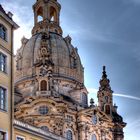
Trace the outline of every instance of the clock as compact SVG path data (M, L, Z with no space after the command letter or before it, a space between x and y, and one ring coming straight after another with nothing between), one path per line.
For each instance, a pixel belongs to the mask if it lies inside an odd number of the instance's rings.
M92 121L95 126L97 123L97 115L93 115L92 117Z

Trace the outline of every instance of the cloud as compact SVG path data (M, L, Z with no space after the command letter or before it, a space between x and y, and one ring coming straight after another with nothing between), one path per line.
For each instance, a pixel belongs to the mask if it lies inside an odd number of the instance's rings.
M28 7L20 5L18 2L14 2L10 3L6 1L5 1L1 3L4 8L6 11L10 11L14 14L13 19L20 27L19 29L14 32L14 53L16 53L16 51L19 47L20 49L21 43L21 38L24 36L28 38L31 36L31 30L33 25L32 21L34 20L32 19L33 17L32 13Z
M140 98L138 97L128 95L116 93L112 94L115 96L122 97L130 99L136 100L140 101Z
M140 98L138 97L133 96L119 93L113 93L113 96L121 97L130 99L140 101ZM88 88L86 89L90 92L89 93L93 94L92 93L97 95L98 90L94 88Z

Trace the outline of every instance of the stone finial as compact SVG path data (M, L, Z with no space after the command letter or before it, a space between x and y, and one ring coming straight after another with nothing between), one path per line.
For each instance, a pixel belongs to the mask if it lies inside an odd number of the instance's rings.
M64 38L67 43L70 44L71 44L72 39L69 34L68 36Z
M103 90L111 90L110 83L110 81L107 77L106 71L106 67L104 65L103 67L103 71L102 74L103 72L102 79L100 81L100 88L98 89Z
M90 107L95 107L94 103L95 103L93 98L91 98L90 101Z
M106 66L103 66L103 74L102 78L107 78L106 71Z
M29 40L27 38L26 39L24 35L21 40L21 41L23 45L27 43Z
M115 104L114 105L114 109L116 113L117 111L118 106Z
M9 18L11 18L12 20L13 15L9 10L8 14Z

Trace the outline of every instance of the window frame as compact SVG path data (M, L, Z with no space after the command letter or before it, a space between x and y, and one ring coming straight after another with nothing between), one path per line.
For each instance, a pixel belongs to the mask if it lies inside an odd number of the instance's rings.
M0 85L0 90L2 89L6 90L5 91L4 95L5 94L4 100L5 104L3 109L1 106L1 92L0 95L0 110L6 112L7 112L8 108L7 109L8 105L8 101L7 103L8 95L7 97L8 93L7 95L8 91L6 87L5 89L5 87Z
M39 114L43 115L47 115L49 111L49 110L48 106L44 105L43 105L41 106L40 106L38 110L39 112ZM45 109L44 113L43 110L43 109Z
M70 129L69 128L66 132L66 140L74 140L73 139L73 131ZM69 135L71 132L71 138L69 139L68 132L70 132Z
M23 140L25 140L25 137L18 135L16 135L16 140L17 140L18 137L22 139Z
M86 93L82 92L81 97L82 104L87 105L88 103L88 97Z
M4 130L0 129L0 132L4 133L5 137L4 135L4 140L8 140L8 132L6 131L2 131Z
M46 132L50 131L49 130L48 126L43 125L43 126L40 127L40 129Z
M6 55L2 52L0 51L0 72L6 73L7 75L7 55ZM1 58L2 57L4 57L4 70L2 70L2 62L1 61L2 61Z
M97 136L96 134L92 134L91 136L91 140L97 140ZM96 139L92 139L95 138L96 138ZM94 136L95 136L95 137L94 138Z
M66 115L66 121L70 123L71 122L73 122L73 116L71 115Z
M48 87L47 83L48 84L46 80L42 80L40 83L40 91L47 91L47 85Z
M1 23L0 24L0 32L2 27L4 29L2 33L0 33L0 37L1 39L7 42L8 40L8 31L6 27ZM1 34L4 34L3 37Z

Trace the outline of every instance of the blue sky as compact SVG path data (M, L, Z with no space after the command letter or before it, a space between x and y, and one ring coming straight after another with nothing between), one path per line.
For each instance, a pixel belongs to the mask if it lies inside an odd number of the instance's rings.
M99 81L101 77L102 71L102 66L105 65L107 66L107 70L108 76L111 82L111 86L114 92L114 101L118 106L118 112L124 117L124 121L128 124L124 131L125 131L125 140L139 140L140 136L140 73L140 13L140 0L90 0L86 1L82 0L59 0L62 6L61 15L61 20L60 22L64 32L64 36L69 35L73 38L72 42L75 47L77 47L82 60L82 62L85 68L85 84L89 90L89 98L93 96L97 102L96 93L99 86ZM21 45L20 41L23 36L30 38L31 34L31 30L33 26L33 17L32 6L35 0L29 0L31 1L23 0L0 0L0 2L7 11L11 11L14 15L14 20L22 27L15 32L15 52Z

